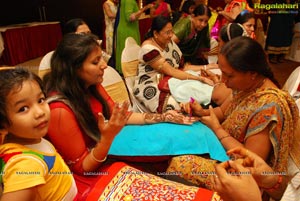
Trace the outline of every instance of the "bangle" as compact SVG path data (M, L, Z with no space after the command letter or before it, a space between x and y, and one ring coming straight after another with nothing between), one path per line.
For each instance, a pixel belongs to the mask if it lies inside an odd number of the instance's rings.
M214 84L213 87L213 88L221 84L223 82L218 82Z
M104 157L104 159L100 160L95 157L94 154L94 148L92 148L91 151L91 155L92 159L96 161L97 162L101 163L105 161L107 158L107 156Z
M147 124L146 121L146 113L142 113L143 124Z
M220 143L223 139L230 137L232 136L229 134L224 136L223 136L219 138Z
M283 179L282 175L278 175L278 178L277 183L272 186L273 187L267 188L262 188L267 191L272 192L278 189L280 186L283 180Z

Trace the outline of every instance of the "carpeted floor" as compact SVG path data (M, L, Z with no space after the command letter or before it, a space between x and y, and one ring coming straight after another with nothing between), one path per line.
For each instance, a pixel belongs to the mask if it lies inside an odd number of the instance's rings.
M271 67L275 77L281 86L283 86L285 82L293 70L299 66L300 66L300 64L299 62L295 62L288 60L284 60L284 62L283 63L271 64L270 63L270 67Z

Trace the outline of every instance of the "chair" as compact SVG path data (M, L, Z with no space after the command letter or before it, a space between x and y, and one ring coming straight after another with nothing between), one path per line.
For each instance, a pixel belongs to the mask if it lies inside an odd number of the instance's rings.
M299 117L300 115L300 98L298 98L298 100L297 98L295 102L298 108L299 112Z
M217 63L218 61L218 55L219 49L219 45L217 40L213 38L211 38L210 43L210 48L211 48L207 55L208 62L209 64L212 63Z
M140 48L140 47L136 42L134 38L130 37L128 37L125 41L125 46L122 52L121 57L121 66L125 81L133 108L133 111L138 112L151 112L137 100L133 93L133 89L135 77L137 74L139 60L138 62L138 56Z
M295 100L295 102L298 107L299 111L299 116L300 114L300 89L299 91L300 85L300 66L298 66L290 75L286 81L282 89L288 91L290 94Z
M286 81L282 89L287 91L294 97L296 95L298 87L299 87L300 81L300 66L298 66L290 75Z
M123 103L125 101L130 101L128 94L127 89L123 80L119 73L113 68L109 66L107 66L107 67L104 71L102 86L106 89L107 92L113 100L115 102Z
M42 79L44 75L50 71L51 67L51 58L54 52L55 51L51 51L49 52L45 55L44 56L41 61L39 65L38 75L39 75Z
M55 51L51 51L49 52L45 55L43 57L39 65L39 69L41 70L50 69L51 63L51 58L54 52Z

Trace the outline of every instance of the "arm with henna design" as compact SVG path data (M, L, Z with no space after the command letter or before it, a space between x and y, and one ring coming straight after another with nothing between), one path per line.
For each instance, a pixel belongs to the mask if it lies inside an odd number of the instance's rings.
M133 113L130 117L127 122L127 124L150 124L163 122L167 122L181 124L191 124L197 120L193 118L191 119L190 119L182 114L177 112L178 111L171 110L162 114L156 113Z

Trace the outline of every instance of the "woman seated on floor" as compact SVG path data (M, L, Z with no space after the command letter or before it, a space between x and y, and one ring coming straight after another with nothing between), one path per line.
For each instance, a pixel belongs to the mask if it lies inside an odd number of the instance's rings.
M288 172L288 158L292 154L291 147L294 137L299 116L297 107L294 100L287 92L280 90L271 70L268 65L264 50L256 41L248 37L241 36L233 39L224 45L221 50L219 56L219 67L222 72L222 80L226 85L233 90L233 95L228 97L229 105L224 111L218 107L214 108L204 109L197 103L188 103L183 105L184 110L188 113L190 112L199 117L202 122L212 129L226 150L238 147L245 147L261 157L272 167L275 172ZM211 188L210 182L207 175L200 173L213 171L216 161L203 158L199 156L186 155L184 156L173 157L168 170L170 172L183 172L182 176L186 179L199 185L206 185L206 187Z

